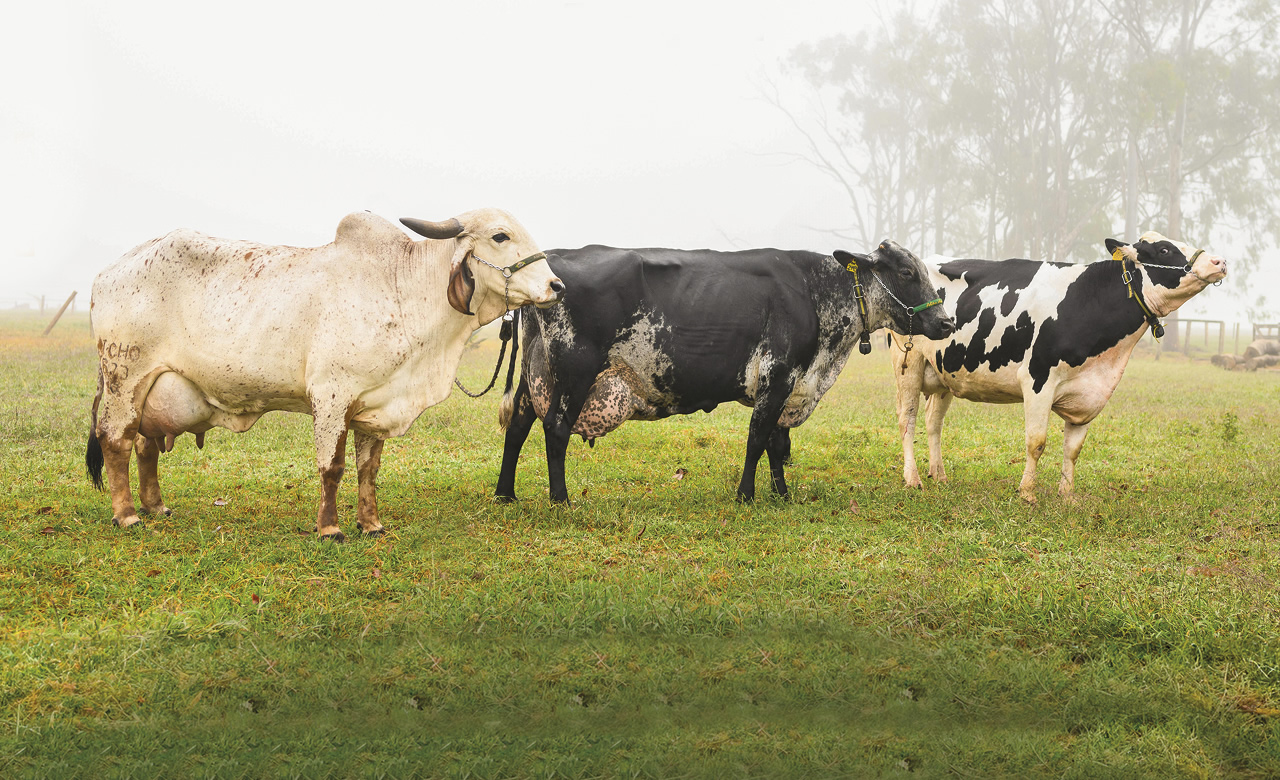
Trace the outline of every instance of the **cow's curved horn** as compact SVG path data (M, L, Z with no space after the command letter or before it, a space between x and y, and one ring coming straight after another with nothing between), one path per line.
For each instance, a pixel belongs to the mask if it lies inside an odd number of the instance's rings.
M442 222L435 222L413 218L401 218L401 222L408 228L425 237L435 239L447 239L457 237L463 230L463 225L455 218Z

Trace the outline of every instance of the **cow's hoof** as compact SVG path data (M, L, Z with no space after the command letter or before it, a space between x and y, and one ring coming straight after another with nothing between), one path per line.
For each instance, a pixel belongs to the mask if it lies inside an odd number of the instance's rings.
M1027 504L1031 506L1035 506L1038 504L1038 500L1034 493L1020 491L1019 494L1020 498Z
M162 509L158 511L146 508L140 509L138 513L142 517L163 515L165 517L172 517L172 510L164 506Z
M380 527L370 531L362 531L363 536L366 538L379 538L384 536L387 531L386 527Z
M143 524L142 518L135 514L124 518L113 518L113 522L118 528L126 529L141 528Z
M518 500L515 495L507 495L495 494L494 499L496 503L503 504L509 504L514 503Z
M736 501L741 504L753 504L755 500L755 494L749 495L738 493L736 497Z
M340 531L332 534L324 535L320 537L320 541L329 541L338 544L344 543L346 539L345 535Z

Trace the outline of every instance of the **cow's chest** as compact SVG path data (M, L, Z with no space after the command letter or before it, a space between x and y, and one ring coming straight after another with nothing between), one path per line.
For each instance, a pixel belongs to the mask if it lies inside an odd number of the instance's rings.
M1058 368L1059 380L1053 388L1053 411L1072 424L1085 424L1097 417L1112 396L1122 377L1133 349L1133 343L1126 341L1094 357L1089 358L1078 368Z

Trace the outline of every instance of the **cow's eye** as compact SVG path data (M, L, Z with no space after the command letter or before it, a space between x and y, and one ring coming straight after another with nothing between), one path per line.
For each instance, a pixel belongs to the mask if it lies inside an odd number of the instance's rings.
M1166 247L1162 247L1160 251L1161 256L1162 255L1167 255L1169 251L1170 250Z
M913 271L905 269L900 272L901 278L909 280L913 278Z
M492 237L492 240L496 243L501 243L510 240L509 236L505 233L499 232Z

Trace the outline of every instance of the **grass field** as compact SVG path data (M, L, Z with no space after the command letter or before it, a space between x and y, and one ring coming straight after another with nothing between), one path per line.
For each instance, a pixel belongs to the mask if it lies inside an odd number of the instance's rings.
M1022 464L1021 406L954 405L945 442L951 483L903 488L887 356L855 356L812 418L795 432L790 503L770 498L763 468L755 506L733 503L749 410L733 405L707 415L628 425L589 448L574 441L568 464L572 509L549 505L540 429L525 447L514 506L491 502L501 452L496 393L476 401L456 393L386 447L379 485L386 538L333 545L313 538L317 481L308 416L271 414L245 435L211 431L202 452L188 435L160 463L170 518L150 519L142 531L113 528L108 497L90 489L82 464L97 365L85 314L68 316L46 339L38 317L0 316L0 777L777 777L952 776L985 777L1280 777L1280 567L1273 552L1280 524L1280 371L1233 375L1180 356L1136 357L1112 402L1090 431L1076 479L1082 502L1065 506L1056 496L1061 430L1041 461L1040 506L1025 506L1015 495ZM487 379L497 349L490 341L467 354L461 376L475 386ZM341 523L355 537L353 467L340 492Z

